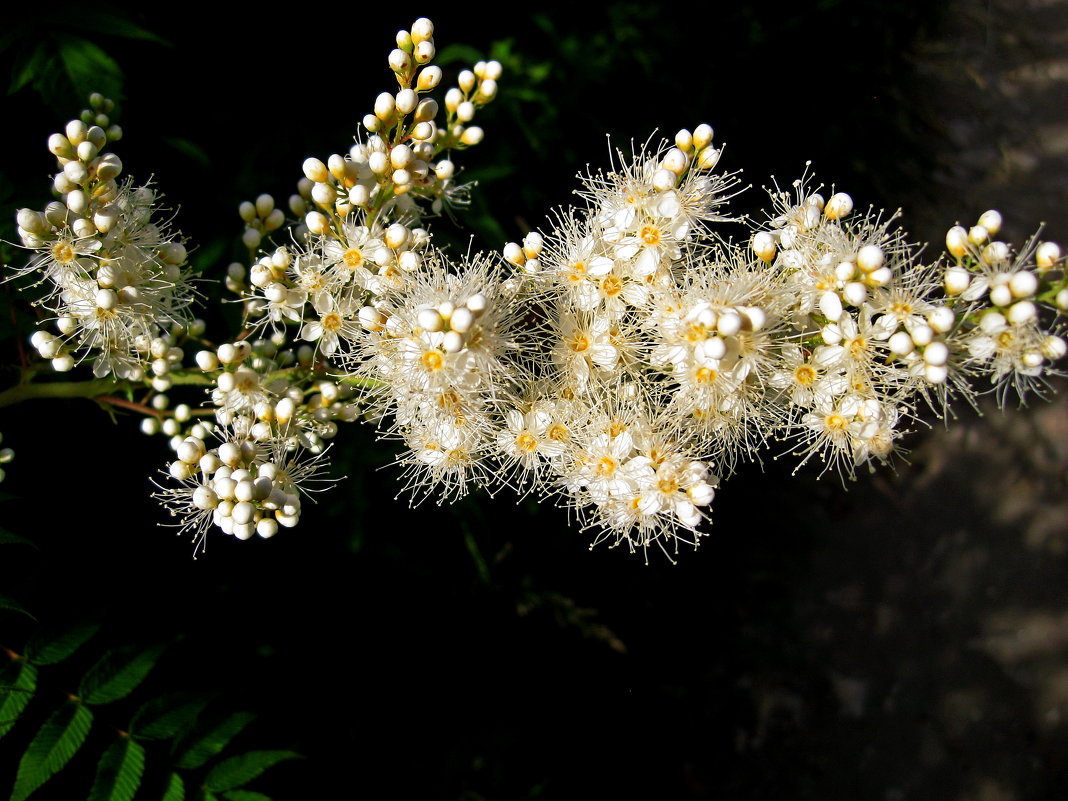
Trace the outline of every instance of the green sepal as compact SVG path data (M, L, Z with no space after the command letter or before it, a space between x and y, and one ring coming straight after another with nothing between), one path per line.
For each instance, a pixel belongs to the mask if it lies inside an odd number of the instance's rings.
M201 767L212 757L219 753L230 741L235 736L255 718L247 712L237 712L225 718L209 721L193 730L176 745L174 750L176 767L184 769L195 769Z
M78 693L87 704L97 705L111 703L126 696L140 684L157 662L165 646L157 645L144 649L138 646L129 646L108 651L82 678Z
M172 772L168 778L168 782L163 795L160 801L184 801L185 797L185 790L183 781L179 774Z
M257 750L234 756L224 760L212 768L204 782L207 788L219 792L236 789L254 779L276 763L286 760L301 758L296 752L284 750Z
M171 738L195 722L207 704L209 699L202 694L194 693L174 693L152 699L142 705L134 715L129 727L130 734L139 740L157 740Z
M33 695L36 687L37 668L24 659L16 659L6 665L0 673L0 737L7 733L13 726Z
M86 623L58 631L46 629L33 637L26 646L25 653L26 659L37 665L47 665L59 663L69 657L83 644L97 632L99 624Z
M140 785L145 763L145 753L143 747L128 735L122 735L105 751L98 764L96 776L87 801L132 801Z
M77 700L72 700L62 704L43 725L23 755L18 767L16 779L10 801L22 801L56 773L71 759L85 741L92 723L92 711Z

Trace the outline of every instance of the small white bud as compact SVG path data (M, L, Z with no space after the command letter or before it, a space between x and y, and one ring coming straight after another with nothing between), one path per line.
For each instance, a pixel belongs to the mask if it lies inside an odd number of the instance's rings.
M885 261L885 257L882 248L877 245L870 244L864 246L858 251L856 260L859 268L866 273L871 273L883 267Z
M427 66L422 69L419 74L417 80L417 87L420 92L427 92L432 90L437 87L442 77L442 72L440 68L436 66Z
M839 295L834 291L826 291L821 296L819 302L819 307L821 311L827 319L833 322L837 322L841 317L843 313L843 307Z
M1025 300L1014 303L1008 310L1006 317L1010 323L1018 325L1032 321L1037 319L1038 315L1037 307L1034 303Z
M1035 294L1038 288L1038 278L1031 272L1023 270L1013 274L1009 284L1013 296L1020 299L1029 297Z
M1051 268L1057 264L1061 257L1061 249L1055 242L1043 242L1037 249L1035 254L1036 266L1041 270L1046 270Z
M958 225L951 228L947 231L946 240L947 251L960 260L968 251L968 236L967 232L963 227Z
M927 320L931 328L938 333L946 333L952 330L955 322L955 315L952 309L943 306L933 309L927 316Z
M777 248L774 236L769 232L757 232L752 239L752 247L757 256L763 261L770 263L776 257Z
M997 210L988 210L979 217L978 224L984 228L990 236L996 236L1000 229L1002 224L1002 216Z
M1068 345L1062 337L1051 335L1044 338L1041 346L1041 350L1044 357L1052 361L1062 358L1068 351Z
M911 336L906 331L898 331L889 337L887 344L890 351L896 355L901 356L906 356L914 351L914 343Z
M311 181L315 183L321 183L326 182L329 178L329 173L325 164L319 158L307 158L303 164L303 171L305 176ZM242 217L246 216L242 213Z
M1012 292L1008 284L1003 283L991 287L989 295L991 303L997 306L1008 306L1013 300Z
M929 365L943 366L948 363L949 350L945 343L941 341L934 341L925 347L923 355L925 363Z
M952 295L958 295L967 290L971 282L971 275L966 269L959 267L951 267L945 272L944 285L947 294Z
M824 207L824 213L827 218L834 220L841 219L849 215L853 209L853 200L849 194L840 192L833 194Z
M694 129L692 137L693 145L695 149L700 150L709 145L713 138L714 133L712 127L706 124L701 124Z

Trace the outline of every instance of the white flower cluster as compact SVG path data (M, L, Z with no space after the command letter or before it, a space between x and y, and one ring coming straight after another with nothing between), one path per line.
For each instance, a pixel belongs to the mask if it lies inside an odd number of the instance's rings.
M186 251L152 220L152 191L117 185L118 159L102 153L106 117L97 98L97 123L75 122L50 142L63 167L54 186L64 199L41 212L19 212L22 241L39 253L23 271L55 285L48 296L61 336L38 331L33 344L61 370L73 366L73 353L94 354L95 373L148 384L153 393L144 430L165 432L176 455L160 496L200 546L212 525L238 538L269 537L299 521L302 494L323 468L325 451L342 423L366 418L402 444L403 483L414 500L459 498L475 487L533 493L567 507L595 540L645 553L653 545L672 558L681 541L697 545L720 479L770 445L849 478L862 466L891 460L924 404L941 414L956 396L972 402L988 380L998 396L1038 389L1068 349L1061 335L1068 291L1061 251L1055 244L1031 242L1019 252L997 239L1001 216L987 211L972 228L953 227L947 237L948 257L926 262L889 217L856 213L845 192L825 198L799 180L789 192L774 188L767 220L739 242L717 233L738 180L716 169L722 155L707 124L619 160L617 168L585 177L581 205L558 212L548 230L505 245L502 256L453 257L435 247L423 219L463 197L452 154L483 139L472 119L496 95L500 64L480 61L444 94L444 119L430 93L441 81L429 19L400 32L389 62L399 88L380 94L363 123L368 135L345 155L306 159L298 193L290 198L291 223L269 194L240 206L252 266L231 265L225 283L245 302L245 330L197 353L195 369L182 368L183 351L170 329L199 340L200 325L184 324L191 293L181 270ZM208 408L168 407L173 384L208 384ZM267 238L288 230L290 242L279 247Z
M81 118L68 123L64 132L51 135L48 144L59 165L52 187L59 198L41 211L22 209L17 213L18 231L23 245L38 254L14 275L30 275L48 287L40 304L52 314L57 334L41 328L31 342L56 371L67 371L84 358L92 358L94 374L138 381L149 372L155 374L159 391L167 389L166 375L175 357L168 359L156 342L174 327L188 324L192 291L184 268L187 253L181 241L168 233L166 223L158 219L155 190L119 181L123 163L105 148L122 136L120 128L108 124L111 101L94 94Z

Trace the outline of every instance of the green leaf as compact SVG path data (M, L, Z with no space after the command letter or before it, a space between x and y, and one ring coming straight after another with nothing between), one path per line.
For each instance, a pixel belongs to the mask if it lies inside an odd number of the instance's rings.
M129 646L108 651L82 678L78 693L87 704L97 705L111 703L124 697L134 690L156 664L165 646L157 645L144 649L139 646Z
M166 46L172 46L168 40L137 24L121 13L110 10L98 3L85 8L80 4L74 4L64 9L64 23L73 28L123 38L149 41Z
M175 754L176 754L175 765L183 769L195 769L200 767L217 754L246 726L254 719L253 715L243 712L238 712L220 720L209 721L193 730L176 745Z
M96 776L87 801L132 801L139 786L144 769L145 755L143 747L129 736L123 735L106 750L98 763Z
M7 733L13 726L33 695L36 687L36 668L24 659L17 659L9 663L0 673L0 737Z
M284 760L302 758L296 752L284 750L258 750L231 757L214 766L207 776L204 783L208 789L221 792L240 787L258 776L273 765Z
M13 544L18 544L30 547L34 549L38 549L38 546L34 543L26 539L4 529L0 529L0 545Z
M79 36L60 34L55 37L59 47L59 57L72 87L78 96L86 97L93 91L99 91L112 98L121 94L122 72L117 63L102 49L92 42Z
M33 637L26 647L26 658L37 665L47 665L59 663L70 656L99 629L99 624L86 623L58 631L51 629L43 630Z
M44 73L52 71L52 65L46 42L40 42L28 56L23 53L19 53L12 74L12 78L7 91L9 95L15 93L39 77Z
M228 791L223 793L223 798L229 801L273 801L270 797L262 793L239 789Z
M208 702L208 698L200 694L188 693L174 693L147 701L134 715L129 728L132 735L140 740L157 740L173 737L180 731L195 722Z
M69 701L61 706L44 724L21 758L10 801L21 801L25 799L66 764L82 745L89 731L92 721L92 714L89 708L77 701Z
M5 595L0 595L0 610L9 610L23 614L35 620L34 616L23 607L19 603Z
M211 162L211 157L203 148L191 140L186 138L174 137L163 137L162 142L169 145L192 161L201 166L206 167L210 166Z
M184 801L185 795L184 784L179 774L172 772L168 780L167 786L162 797L161 801Z

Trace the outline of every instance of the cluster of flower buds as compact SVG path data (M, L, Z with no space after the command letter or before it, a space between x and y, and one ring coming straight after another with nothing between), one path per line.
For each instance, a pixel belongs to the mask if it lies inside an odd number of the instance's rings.
M283 447L266 448L251 437L239 436L225 440L217 447L208 449L203 439L191 436L182 440L176 447L176 459L169 465L169 474L181 486L162 490L160 495L171 507L172 513L183 515L180 531L195 533L198 547L202 548L207 530L212 525L239 539L249 539L255 534L263 538L274 536L281 526L291 528L298 524L301 511L301 491L307 491L307 484L319 471L320 466L315 458L303 459L299 448L290 451Z
M27 266L16 271L48 286L41 304L52 314L58 335L41 329L32 342L57 371L69 371L81 359L93 358L94 373L99 377L112 375L135 382L143 379L156 358L150 344L173 326L187 324L192 292L185 270L186 248L178 238L169 235L155 212L156 194L151 188L118 182L123 165L116 155L104 149L122 136L119 127L109 124L112 102L95 94L80 119L70 121L63 132L51 135L48 144L59 165L52 187L59 198L41 211L22 209L16 214L22 245L37 252Z

